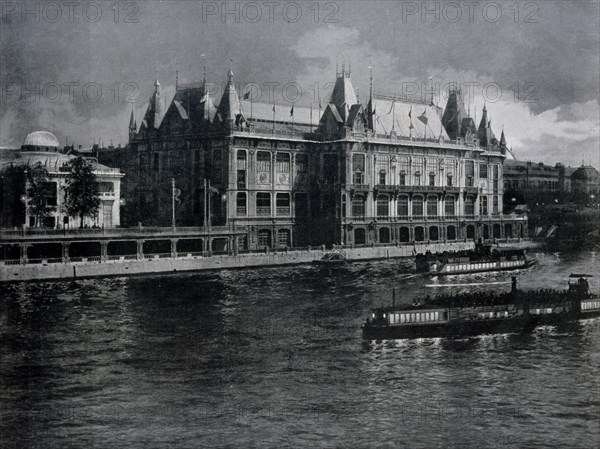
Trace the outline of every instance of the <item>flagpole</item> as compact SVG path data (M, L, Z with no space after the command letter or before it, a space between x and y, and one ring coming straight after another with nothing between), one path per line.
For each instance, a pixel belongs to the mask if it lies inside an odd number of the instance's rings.
M210 216L211 212L211 191L210 179L208 182L208 199L207 203L208 217L208 230L210 233L211 229L211 221L212 221Z
M275 131L275 104L273 104L273 110L272 108L273 114L273 123L272 130L274 135Z
M175 180L176 179L172 178L172 227L174 231L176 225L175 214Z
M312 134L313 126L313 111L312 104L311 102L310 117L310 131Z
M204 210L203 225L206 232L207 224L207 181L208 180L204 179Z

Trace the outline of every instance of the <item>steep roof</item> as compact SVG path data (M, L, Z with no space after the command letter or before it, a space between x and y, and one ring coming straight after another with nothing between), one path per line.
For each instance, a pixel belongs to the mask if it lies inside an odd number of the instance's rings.
M460 137L465 137L467 130L463 128L463 123L465 123L465 119L469 118L464 106L463 98L459 90L451 90L449 93L449 97L443 116L442 121L449 137L454 140Z
M241 110L246 119L250 121L259 121L273 122L273 116L275 115L275 122L294 122L295 125L305 124L311 126L311 108L301 107L294 105L294 113L293 120L290 114L291 110L291 105L285 105L262 103L252 103L247 100L241 100ZM312 125L317 126L320 118L318 108L312 108ZM275 107L275 113L272 112Z
M420 138L440 138L449 139L447 132L443 127L441 120L437 112L437 108L433 105L420 102L413 102L405 99L393 100L374 97L373 101L376 114L374 122L374 126L376 134L389 134L393 128L397 135L402 136ZM395 123L392 122L395 117Z

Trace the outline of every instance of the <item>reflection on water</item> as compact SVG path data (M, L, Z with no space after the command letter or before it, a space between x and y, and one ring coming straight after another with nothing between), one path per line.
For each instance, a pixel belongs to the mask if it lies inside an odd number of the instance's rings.
M335 269L301 267L230 271L217 274L192 274L3 286L0 301L0 448L88 448L311 447L377 447L546 448L595 447L599 433L598 414L600 320L587 320L558 327L537 328L531 335L497 335L458 340L431 339L375 342L362 340L360 326L372 307L391 302L391 287L396 286L397 302L411 302L414 296L462 291L465 287L427 288L426 284L481 283L468 289L507 289L510 272L431 278L411 274L411 262L399 260L353 264ZM596 254L539 254L540 264L518 273L520 286L531 288L563 288L569 273L597 271ZM597 276L590 286L599 291Z

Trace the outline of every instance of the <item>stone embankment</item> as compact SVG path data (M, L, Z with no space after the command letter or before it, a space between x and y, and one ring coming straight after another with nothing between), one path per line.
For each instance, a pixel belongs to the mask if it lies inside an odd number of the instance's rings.
M154 274L175 272L202 271L308 264L320 259L329 250L314 249L310 250L291 250L286 252L252 253L204 257L190 255L173 258L152 257L141 260L127 260L123 258L104 262L88 261L61 263L13 264L9 265L0 264L0 282L12 282L42 280L68 280L84 278ZM465 250L474 248L473 242L447 243L351 248L340 249L348 261L359 261L411 257L418 253ZM532 242L524 241L501 245L499 246L524 247L531 246Z

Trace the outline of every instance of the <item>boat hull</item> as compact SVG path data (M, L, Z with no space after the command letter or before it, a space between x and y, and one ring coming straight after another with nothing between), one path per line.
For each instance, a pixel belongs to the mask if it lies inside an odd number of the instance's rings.
M463 269L458 268L453 270L453 268L461 265L451 265L452 269L448 266L444 266L442 270L436 271L430 271L429 274L436 276L467 274L485 272L507 271L525 269L533 266L536 262L532 260L517 265L507 266L498 265L498 263L494 263L492 267L478 267L479 264L474 263L462 264L467 266L467 268Z
M373 340L404 339L431 338L460 338L481 335L526 333L531 331L540 325L556 325L580 319L600 317L600 311L592 311L585 313L578 313L572 312L559 314L537 315L475 320L458 320L439 323L421 323L398 325L374 325L370 323L363 324L363 338Z

